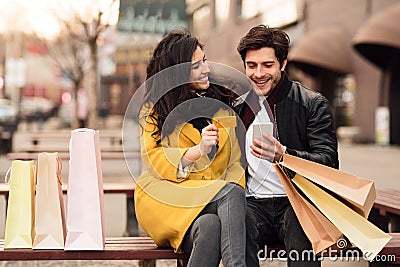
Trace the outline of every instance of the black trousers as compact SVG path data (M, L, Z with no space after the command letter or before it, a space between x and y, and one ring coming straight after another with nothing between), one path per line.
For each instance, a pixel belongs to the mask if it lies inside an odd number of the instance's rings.
M246 222L246 261L247 267L259 267L259 260L269 259L269 255L265 255L265 245L281 243L285 245L288 266L293 267L318 267L322 264L312 252L312 247L299 222L287 197L277 197L258 199L253 197L247 197Z

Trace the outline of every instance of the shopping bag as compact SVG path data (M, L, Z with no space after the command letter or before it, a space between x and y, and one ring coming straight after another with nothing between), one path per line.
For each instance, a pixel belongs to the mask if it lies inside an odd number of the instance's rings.
M33 239L35 235L34 231L34 161L13 160L10 171L9 190L9 194L5 230L4 249L18 248L32 248L33 243Z
M363 178L320 164L294 156L286 154L283 159L283 161L278 164L293 171L315 183L318 184L339 196L353 209L361 215L367 218L370 211L374 203L376 196L374 181Z
M322 213L355 245L363 252L363 256L372 261L375 257L390 240L391 236L385 233L375 226L365 218L325 191L307 179L297 173L292 180L298 187Z
M277 164L273 164L276 172L282 184L293 209L305 233L312 245L313 251L317 254L330 248L337 250L337 243L344 235L316 208L303 197L299 193L281 168Z
M99 132L91 129L80 128L72 131L70 141L70 154L69 173L67 195L67 233L65 246L65 250L103 250L105 245L104 228L103 187L103 182L101 161Z
M35 207L35 236L33 245L33 249L63 249L64 247L66 231L64 207L61 172L62 170L62 163L57 153L39 153L38 156L36 171L36 184Z

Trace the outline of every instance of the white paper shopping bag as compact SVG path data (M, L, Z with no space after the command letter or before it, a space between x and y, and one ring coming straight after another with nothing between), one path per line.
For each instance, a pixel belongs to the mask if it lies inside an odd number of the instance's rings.
M100 141L99 132L91 129L80 128L72 131L70 142L70 159L67 198L67 234L65 246L65 250L103 250L105 245L104 228L103 189L103 183L100 148Z
M37 176L35 202L35 225L36 235L34 240L33 249L63 249L64 247L66 231L64 205L62 187L62 180L61 176L62 166L61 160L58 155L58 153L47 153L39 153L38 157L36 170Z

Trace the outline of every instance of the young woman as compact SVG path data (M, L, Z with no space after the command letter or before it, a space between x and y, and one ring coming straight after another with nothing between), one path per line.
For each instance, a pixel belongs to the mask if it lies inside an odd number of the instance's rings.
M146 95L141 111L140 122L142 130L141 141L142 157L148 171L139 177L135 191L135 199L136 215L141 226L154 240L158 246L171 245L177 253L183 251L190 253L189 266L219 266L221 258L225 267L234 266L245 266L245 216L244 171L240 164L240 151L233 126L219 128L213 124L216 117L233 116L232 108L236 94L224 87L213 83L210 69L199 41L188 32L171 32L163 38L155 49L147 68Z

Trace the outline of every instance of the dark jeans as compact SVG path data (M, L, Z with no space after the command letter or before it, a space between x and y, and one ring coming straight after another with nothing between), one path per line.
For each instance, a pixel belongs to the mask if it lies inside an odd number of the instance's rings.
M245 212L246 214L245 194L243 188L233 183L227 183L204 209L192 224L188 230L182 243L182 247L185 252L190 253L188 267L218 267L221 259L225 267L245 267Z
M258 267L259 263L258 252L270 244L283 243L285 246L288 258L288 266L293 267L312 267L321 266L320 260L308 261L308 257L302 260L302 252L305 250L312 251L312 247L299 222L287 197L278 197L258 199L250 196L247 200L246 223L246 261L247 267ZM262 253L263 257L270 258L264 253ZM309 255L308 252L303 255Z

